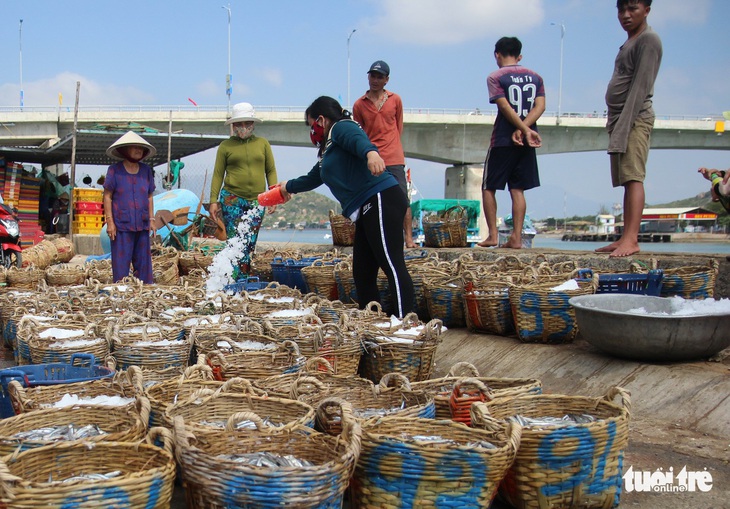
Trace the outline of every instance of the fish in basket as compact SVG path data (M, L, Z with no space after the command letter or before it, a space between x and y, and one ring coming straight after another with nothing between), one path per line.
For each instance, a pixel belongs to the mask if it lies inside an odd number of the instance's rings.
M95 442L92 448L85 442L60 442L6 456L0 459L0 506L22 509L36 509L40 507L79 508L101 508L122 507L132 509L159 509L170 508L176 472L176 466L172 451L172 437L169 431L156 427L144 439L125 442ZM161 448L152 443L161 443Z
M194 393L187 399L166 407L164 418L166 427L172 427L175 417L182 416L188 428L208 430L213 429L224 429L228 418L237 412L249 411L265 417L268 425L276 427L291 427L297 425L314 427L314 409L309 405L300 401L266 396L261 390L254 388L248 380L236 378L228 381L216 390L202 389Z
M225 508L244 508L273 509L285 507L295 507L301 509L336 509L342 507L344 494L348 486L360 452L361 427L352 416L350 406L344 401L336 400L331 403L339 405L342 424L340 436L334 437L300 425L283 430L267 426L262 418L253 412L237 412L228 418L225 429L213 431L190 428L182 417L176 417L174 424L175 448L189 507L212 509ZM253 423L253 429L240 429L241 422Z
M499 485L513 461L520 444L522 427L518 424L505 424L494 430L473 429L453 421L391 416L368 419L362 423L362 449L351 484L351 502L353 507L396 509L407 507L433 507L488 508L495 496Z
M622 467L624 452L628 444L629 424L631 405L629 393L620 387L615 387L599 398L563 395L530 395L495 399L489 402L475 403L472 407L472 421L475 428L494 430L512 421L522 424L522 440L515 459L500 488L500 495L512 506L528 509L540 509L547 507L605 508L618 506L622 487Z

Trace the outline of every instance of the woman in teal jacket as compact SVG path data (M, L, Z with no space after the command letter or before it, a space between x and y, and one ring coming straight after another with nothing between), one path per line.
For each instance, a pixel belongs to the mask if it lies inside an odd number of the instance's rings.
M395 178L385 170L384 162L365 133L334 98L323 96L315 100L306 110L305 117L313 144L319 147L319 160L306 175L281 183L283 197L288 201L292 194L313 190L323 184L327 185L342 207L343 214L353 220L356 225L353 253L353 275L359 307L363 308L370 302L380 300L377 284L378 269L382 269L387 277L395 309L385 310L401 318L415 309L413 284L404 261L402 223L408 203Z

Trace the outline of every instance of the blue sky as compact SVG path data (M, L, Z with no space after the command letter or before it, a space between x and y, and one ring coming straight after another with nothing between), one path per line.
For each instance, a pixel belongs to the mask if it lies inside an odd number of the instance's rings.
M401 95L406 108L495 109L488 101L485 78L496 67L492 54L495 40L504 35L515 35L523 41L523 64L536 70L545 79L548 111L558 110L560 59L560 27L550 23L565 25L562 112L591 112L604 110L603 96L615 56L626 35L618 24L614 0L389 0L275 1L257 2L231 0L231 70L234 86L232 102L247 101L260 106L305 106L322 93L348 102L347 39L350 34L350 96L352 101L367 89L366 70L374 60L385 59L392 67L389 88ZM22 19L22 75L26 106L56 106L60 92L66 105L73 104L76 81L81 81L81 105L189 105L188 97L202 105L226 105L225 78L228 68L228 16L224 0L127 0L121 3L102 0L6 0L0 4L3 29L0 33L0 106L16 106L19 101L21 24ZM722 0L656 0L648 20L663 39L664 57L654 94L657 115L695 115L721 118L722 111L729 110L730 54L728 50L726 22L730 17L730 3ZM622 190L611 188L606 153L539 155L542 187L527 193L528 213L535 218L591 214L622 200ZM646 187L648 204L665 202L701 193L708 186L695 172L699 166L730 168L728 151L684 151L654 150L650 156ZM420 198L442 198L445 165L408 159ZM314 149L273 147L281 179L307 172L315 158ZM190 159L190 167L212 167L214 155L212 150ZM509 194L498 193L499 215L509 214Z

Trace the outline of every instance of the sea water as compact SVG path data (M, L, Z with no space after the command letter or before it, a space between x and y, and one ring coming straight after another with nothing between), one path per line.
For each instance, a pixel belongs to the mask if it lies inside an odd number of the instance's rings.
M320 244L332 244L331 230L327 229L306 229L302 230L290 229L281 230L275 229L261 229L259 235L259 241L265 242ZM730 254L730 242L670 242L666 243L640 243L641 250L645 252L675 253L712 254ZM537 234L533 241L533 250L544 248L567 250L593 251L597 248L607 244L607 242L577 242L562 241L560 237L550 236L544 236Z

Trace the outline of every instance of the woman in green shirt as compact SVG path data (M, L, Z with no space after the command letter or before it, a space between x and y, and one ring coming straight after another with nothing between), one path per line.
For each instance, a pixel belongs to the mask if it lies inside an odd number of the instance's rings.
M224 223L229 242L235 242L241 254L233 273L233 281L250 273L250 264L265 211L257 202L257 196L278 181L273 155L270 144L266 139L253 134L255 124L261 120L256 118L253 106L248 103L237 103L233 108L231 117L226 121L226 125L232 125L233 135L218 146L210 192L210 212L215 217L220 213ZM276 207L269 207L268 211L272 213Z

